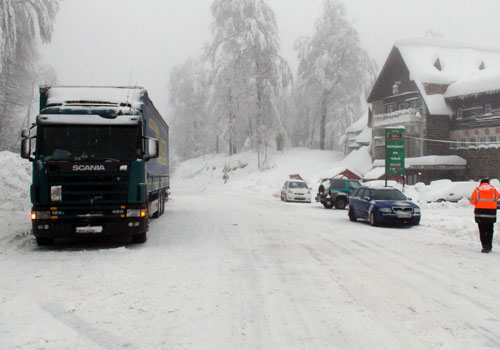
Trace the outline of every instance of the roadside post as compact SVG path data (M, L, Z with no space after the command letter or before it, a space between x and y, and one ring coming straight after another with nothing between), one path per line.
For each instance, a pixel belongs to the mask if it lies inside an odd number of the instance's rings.
M404 178L405 172L405 127L389 128L385 128L385 155L386 153L385 162L385 185L387 188L388 175L401 175L403 179L403 188L404 190L405 182Z

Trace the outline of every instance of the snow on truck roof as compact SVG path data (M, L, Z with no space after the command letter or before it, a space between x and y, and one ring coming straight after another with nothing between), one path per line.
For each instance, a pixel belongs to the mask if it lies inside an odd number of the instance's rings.
M56 105L79 102L93 102L101 104L124 105L130 105L131 107L141 109L144 102L144 98L147 94L147 91L141 87L101 87L65 86L56 86L54 87L49 87L47 91L47 105Z

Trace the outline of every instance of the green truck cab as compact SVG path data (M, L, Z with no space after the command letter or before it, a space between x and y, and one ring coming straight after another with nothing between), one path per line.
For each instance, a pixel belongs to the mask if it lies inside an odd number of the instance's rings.
M31 207L32 231L39 245L50 245L55 239L102 235L129 237L136 243L146 242L150 218L162 216L170 189L169 175L168 126L150 100L145 89L138 87L104 87L42 86L40 90L40 112L31 128L22 131L21 156L33 162L31 193Z

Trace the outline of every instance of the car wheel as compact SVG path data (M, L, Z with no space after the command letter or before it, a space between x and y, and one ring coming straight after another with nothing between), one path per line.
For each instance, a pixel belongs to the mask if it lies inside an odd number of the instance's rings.
M335 205L336 209L345 209L346 205L346 202L344 198L337 198L336 203L335 201Z
M289 201L286 194L285 195L285 202L289 202Z
M350 221L355 222L357 221L357 219L352 209L353 208L349 208L348 214Z
M377 226L378 224L376 220L376 218L374 212L372 212L374 211L370 212L369 221L372 226Z
M331 209L333 208L333 204L331 200L327 201L326 201L322 203L325 208L327 209Z

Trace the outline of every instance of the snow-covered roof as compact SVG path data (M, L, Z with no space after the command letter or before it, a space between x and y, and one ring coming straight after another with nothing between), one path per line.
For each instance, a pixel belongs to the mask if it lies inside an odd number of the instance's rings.
M385 167L376 167L364 175L363 179L377 179L384 175L385 173Z
M367 126L368 122L368 112L367 112L361 116L357 121L352 124L346 129L346 133L353 132L359 132L363 130Z
M431 114L442 115L451 115L452 111L445 101L442 94L428 95L425 92L424 84L442 84L449 85L480 71L484 67L491 68L500 66L500 48L488 46L445 41L444 40L424 38L408 38L396 42L395 45L399 51L410 73L410 79L414 81L419 89Z
M51 87L47 92L47 105L64 104L70 102L98 102L102 104L106 103L119 105L122 104L130 104L132 107L140 109L142 108L143 100L146 90L141 87L89 87L67 86L59 86L55 87Z
M356 142L360 144L367 144L371 142L372 138L372 128L366 127L365 128L356 138Z
M408 168L414 166L465 166L467 163L465 159L459 156L455 155L444 156L432 155L433 156L428 156L408 158L405 159L405 167ZM378 159L373 162L373 167L385 167L385 159Z
M444 96L446 98L475 94L483 92L496 91L500 90L500 67L494 67L492 68L486 68L461 79L449 86Z

